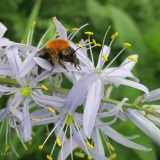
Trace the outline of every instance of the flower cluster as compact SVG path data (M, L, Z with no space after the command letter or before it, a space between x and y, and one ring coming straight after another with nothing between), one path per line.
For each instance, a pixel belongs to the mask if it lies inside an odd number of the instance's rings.
M27 150L25 143L32 140L32 127L34 126L54 124L54 126L43 143L38 145L40 150L47 146L47 141L53 133L56 138L53 142L53 148L50 149L50 153L46 154L47 159L52 160L56 145L61 146L57 159L60 160L66 159L70 154L72 160L76 156L83 158L87 155L88 160L94 159L111 160L115 158L116 154L112 145L109 141L108 137L125 146L131 148L144 151L152 150L130 140L136 138L136 136L126 138L111 127L112 124L117 122L117 118L125 122L128 118L157 144L160 145L160 131L155 125L160 125L159 120L159 110L160 106L156 105L151 105L145 104L139 107L138 103L159 100L160 98L160 89L149 92L146 86L140 83L138 78L133 75L131 71L137 62L138 55L132 55L128 57L117 67L111 67L113 63L127 47L132 46L128 43L124 43L123 49L108 63L108 59L113 41L118 35L118 31L111 36L111 41L109 45L105 45L105 41L110 27L106 30L102 45L91 39L92 32L85 32L88 36L87 40L80 40L80 42L75 44L72 40L77 33L88 24L86 24L79 28L73 28L71 34L67 36L67 31L57 19L53 16L53 21L56 28L56 32L52 40L59 39L64 39L68 43L70 48L74 51L79 63L79 69L70 61L68 61L71 51L64 52L66 48L60 48L58 52L54 53L54 47L46 50L48 58L39 55L40 51L44 51L43 49L50 40L46 44L42 45L43 40L47 33L52 27L47 30L36 47L31 46L34 24L29 34L27 44L18 43L11 41L3 36L7 29L1 22L0 25L0 96L7 95L9 96L6 106L0 109L0 116L1 128L3 128L3 123L7 124L6 129L6 150L8 150L10 145L16 155L19 156L11 141L11 129L14 130L25 149ZM129 100L126 96L120 101L109 98L112 91L121 85L128 86L134 88L143 92L143 96L138 97L133 104L125 103ZM70 90L61 87L64 75L73 85ZM101 47L97 64L93 54L93 47ZM51 59L56 59L54 54L59 54L63 54L64 62L59 58L57 63L53 66ZM42 73L38 74L39 66L43 69ZM108 148L110 155L106 155L105 148ZM109 116L109 121L103 121ZM80 147L79 152L74 150ZM48 51L53 49L52 54ZM113 117L112 121L110 117Z

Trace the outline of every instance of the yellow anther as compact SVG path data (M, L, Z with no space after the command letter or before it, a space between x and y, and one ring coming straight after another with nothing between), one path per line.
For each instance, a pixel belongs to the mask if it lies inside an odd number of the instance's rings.
M44 85L42 83L41 87L45 90L48 90L48 88Z
M77 31L79 29L77 28L72 28L73 31Z
M43 149L43 145L40 145L39 148L39 150L42 150Z
M122 45L130 47L132 45L129 43L125 43Z
M77 46L81 48L85 48L80 44L76 43Z
M92 160L92 156L89 155L88 158L88 160Z
M88 146L89 147L93 149L95 147L92 145L87 141L86 143Z
M137 59L131 56L129 57L128 58L128 59L137 63L139 61Z
M48 160L53 160L51 156L48 155L46 156Z
M115 150L113 146L108 142L107 141L107 145L113 152Z
M18 107L19 106L14 106L12 110L14 113L15 111Z
M59 147L63 146L62 145L61 142L59 138L56 138L56 142Z
M19 43L23 44L24 42L24 40L20 40L22 41Z
M35 136L35 132L32 131L32 135Z
M67 27L65 30L68 31Z
M6 146L5 151L6 153L10 147L11 146Z
M84 41L85 43L89 42L89 39L87 39Z
M57 38L59 35L60 34L56 34Z
M38 77L39 76L37 72L36 77Z
M93 32L84 32L84 34L93 35Z
M34 27L36 23L36 22L35 20L32 24L32 28L34 28Z
M37 122L41 119L32 118L32 120L35 122Z
M29 144L32 145L32 141L30 139Z
M114 33L111 37L112 39L118 36L118 32Z
M85 154L80 152L75 152L74 155L81 158L84 158Z
M110 159L108 160L112 160L116 158L116 154L115 153L113 154L108 157Z
M50 107L47 108L51 111L49 112L55 113L55 110L54 110Z
M108 61L108 58L103 54L102 53L102 58L106 61Z
M96 47L97 46L101 47L102 45L98 43L96 43Z
M92 40L94 44L94 46L96 46L96 42L93 38Z
M27 146L24 146L25 150L27 151L28 150Z

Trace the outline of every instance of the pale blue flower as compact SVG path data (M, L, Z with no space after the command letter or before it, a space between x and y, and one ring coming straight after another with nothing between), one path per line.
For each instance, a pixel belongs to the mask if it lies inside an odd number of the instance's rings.
M137 112L137 110L131 109L127 109L126 113L125 114L127 117L129 119L141 130L149 137L157 144L160 145L160 132L159 128L156 127L152 122L147 119L142 115Z

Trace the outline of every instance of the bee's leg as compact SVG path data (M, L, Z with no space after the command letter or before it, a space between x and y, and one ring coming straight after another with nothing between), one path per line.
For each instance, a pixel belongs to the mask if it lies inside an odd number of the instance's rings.
M74 66L78 71L82 69L81 68L75 61Z
M62 59L59 59L59 63L63 68L69 72L64 64Z

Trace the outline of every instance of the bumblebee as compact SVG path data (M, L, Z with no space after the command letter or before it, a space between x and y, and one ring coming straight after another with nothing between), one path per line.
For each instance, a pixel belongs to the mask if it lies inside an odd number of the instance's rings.
M64 61L69 62L72 64L74 64L74 67L78 70L82 69L79 66L76 61L77 60L76 55L76 51L78 50L74 50L70 45L69 42L63 39L54 39L56 40L51 40L46 46L46 47L36 53L40 56L39 57L44 59L48 61L52 66L53 67L51 71L54 69L54 65L58 62L63 68L69 72L64 64ZM38 68L38 74L41 74L43 70L39 65Z

